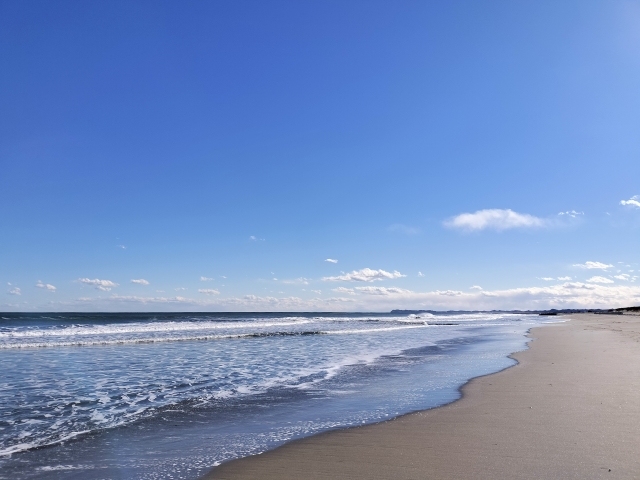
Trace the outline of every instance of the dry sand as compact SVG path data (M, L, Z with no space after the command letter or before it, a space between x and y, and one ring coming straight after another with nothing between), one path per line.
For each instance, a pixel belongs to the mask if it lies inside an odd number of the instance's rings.
M463 387L463 398L446 406L406 415L384 423L330 432L290 443L267 453L226 463L210 472L205 479L543 479L640 478L640 316L572 315L570 322L535 328L531 333L531 349L514 355L520 364L496 374L474 379Z

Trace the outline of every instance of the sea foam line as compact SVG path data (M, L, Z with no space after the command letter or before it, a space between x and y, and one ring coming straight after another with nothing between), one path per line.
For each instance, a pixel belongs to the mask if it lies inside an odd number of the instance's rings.
M105 346L110 345L143 344L189 341L222 340L227 339L255 338L286 336L297 336L323 334L327 332L313 331L304 331L302 332L275 332L253 333L230 335L208 335L177 337L159 337L149 338L119 339L79 341L45 342L15 343L0 344L0 350L5 349L36 348L63 347L76 346Z
M140 324L135 324L127 326L108 325L104 326L72 326L64 328L42 329L35 330L0 332L0 339L7 338L27 338L42 337L88 335L122 334L125 333L148 333L201 330L229 329L248 328L299 325L310 323L308 320L295 320L297 321L277 322L219 323L215 322L175 322L160 324L156 323L144 325Z
M201 335L195 336L173 337L133 338L75 341L7 343L0 345L0 350L35 348L72 347L80 347L143 344L164 343L173 342L218 340L294 336L349 334L354 334L378 332L429 327L423 323L419 325L408 325L404 326L346 330L321 331L277 332L263 332L242 334L224 335Z

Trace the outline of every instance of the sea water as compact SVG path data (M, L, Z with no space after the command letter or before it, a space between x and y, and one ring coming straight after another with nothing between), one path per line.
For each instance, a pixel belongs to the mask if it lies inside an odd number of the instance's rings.
M459 398L459 387L471 378L503 369L515 363L508 355L526 347L528 329L554 319L531 315L486 313L437 315L341 314L0 314L0 478L129 479L196 478L224 461L269 450L287 441L327 430L387 420L401 414L445 404Z

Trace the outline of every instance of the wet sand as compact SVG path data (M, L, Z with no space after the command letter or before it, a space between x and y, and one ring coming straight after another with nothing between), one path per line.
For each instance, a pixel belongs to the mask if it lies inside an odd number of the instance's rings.
M577 479L609 478L640 479L640 316L592 315L571 315L569 322L536 328L531 331L530 349L513 355L519 364L501 372L472 380L462 388L463 397L455 403L430 410L409 414L384 423L330 432L292 442L267 453L225 463L206 475L206 479Z

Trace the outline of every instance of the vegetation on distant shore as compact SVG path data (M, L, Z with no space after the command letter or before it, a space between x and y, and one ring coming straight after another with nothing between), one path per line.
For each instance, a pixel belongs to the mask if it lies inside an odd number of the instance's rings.
M615 309L611 310L614 312L629 313L637 314L640 314L640 306L635 306L633 307L627 307Z

